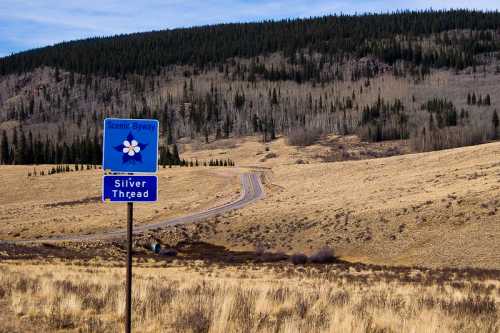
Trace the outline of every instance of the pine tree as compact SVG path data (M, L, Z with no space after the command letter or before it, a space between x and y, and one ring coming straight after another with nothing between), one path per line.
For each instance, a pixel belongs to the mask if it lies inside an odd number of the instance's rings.
M58 66L56 66L54 76L54 80L55 78L56 82L59 82L61 80L60 75L60 71Z
M273 88L271 100L271 105L278 105L279 103L277 95L276 88Z
M35 159L34 156L34 147L33 136L31 131L29 131L28 135L26 151L25 156L25 163L28 164L33 164Z
M172 155L168 146L167 144L165 151L165 160L166 164L168 164L170 168L172 164Z
M492 123L494 131L494 139L497 139L498 137L498 130L500 123L499 117L497 111L495 110L494 109L492 119Z
M11 160L10 159L8 138L5 130L3 130L2 133L2 138L0 152L0 160L1 164L10 164Z
M173 154L172 160L173 158L173 165L181 165L181 161L178 150L176 143L175 145L174 143L173 147L172 156Z
M486 106L490 106L491 104L491 98L489 94L487 94L485 98L484 103Z
M26 138L23 128L20 125L18 133L17 131L18 137L18 145L16 146L15 157L15 164L25 164L26 162L26 151L27 147Z

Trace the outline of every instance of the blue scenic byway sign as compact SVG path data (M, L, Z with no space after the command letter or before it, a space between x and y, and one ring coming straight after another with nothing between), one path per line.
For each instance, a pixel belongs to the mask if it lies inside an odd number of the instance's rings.
M112 202L156 202L158 195L158 183L157 176L127 175L105 175L103 178L103 191L102 200L105 202L109 201Z
M138 173L157 173L159 123L157 120L133 119L124 119L106 118L104 122L103 161L103 169L115 172Z

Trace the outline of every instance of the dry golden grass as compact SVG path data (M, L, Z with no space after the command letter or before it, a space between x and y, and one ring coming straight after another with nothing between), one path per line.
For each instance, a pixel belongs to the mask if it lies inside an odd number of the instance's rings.
M500 280L492 273L407 269L387 270L364 266L317 266L295 267L290 265L260 266L245 265L225 267L194 262L174 263L167 266L159 262L135 268L133 286L133 323L135 332L458 332L496 332L500 327ZM0 263L0 332L30 332L34 328L48 332L115 332L123 329L124 289L124 268L91 266L86 263L71 262L61 263L25 262L21 263Z
M302 159L307 158L314 161L312 154L308 154L309 149L316 152L322 149L318 146L311 148L296 148L286 144L286 140L282 137L277 140L267 143L263 143L261 137L248 137L244 138L238 138L222 140L208 144L201 144L198 142L189 143L182 145L183 151L182 157L188 159L210 160L211 159L224 159L229 158L237 162L237 166L244 167L270 167L287 164L294 164L297 159ZM265 157L273 152L276 156L271 157Z
M101 202L102 170L90 170L32 177L27 174L37 168L37 173L43 170L47 172L52 166L0 166L0 182L2 189L0 196L0 239L29 239L67 234L84 234L111 229L126 228L126 212L123 204L105 204ZM186 168L159 169L159 199L158 203L136 205L134 223L138 224L154 222L210 207L218 203L225 202L239 195L240 185L236 170L231 169Z
M232 139L228 148L221 148L219 144L207 146L185 145L183 157L200 159L231 158L241 166L262 166L267 198L241 210L229 213L207 222L176 229L174 233L191 236L234 249L253 249L257 242L272 250L290 253L301 251L309 253L325 245L331 246L342 259L379 264L442 267L465 267L500 268L500 220L498 216L500 184L499 143L421 154L413 154L377 159L331 163L320 163L322 156L337 148L328 145L337 138L330 137L313 146L301 148L288 146L283 138L265 145L256 138ZM101 173L95 170L49 176L27 178L28 167L1 167L0 181L11 190L2 198L0 239L28 238L66 233L86 233L111 228L123 228L125 216L122 205L104 205L99 202ZM136 206L137 223L147 223L205 208L238 195L239 187L237 175L243 168L178 168L160 170L160 200L157 204ZM311 163L303 165L294 164L298 158ZM260 161L264 156L271 153L277 156ZM84 183L91 183L90 189L86 191Z
M199 141L190 141L181 145L183 152L182 156L188 160L204 160L229 158L237 162L237 166L268 169L279 166L301 164L311 164L329 161L357 160L404 154L410 152L406 141L388 141L377 143L362 142L356 135L342 136L331 134L321 136L314 144L307 146L290 146L284 136L270 142L263 143L261 137L251 137L224 139L207 144L203 144Z
M420 154L413 154L371 160L299 165L286 164L286 157L290 162L290 148L279 141L270 144L271 150L284 160L267 163L273 168L265 172L267 187L266 198L253 205L210 222L211 228L197 228L196 232L204 234L202 239L237 249L249 249L260 243L273 250L310 252L326 244L334 248L342 259L380 264L496 268L500 268L500 220L498 211L500 206L500 143ZM257 143L251 142L234 149L233 154L249 153Z
M256 244L275 251L310 253L328 244L343 259L373 263L411 266L500 268L500 222L498 215L500 184L500 143L429 153L359 161L319 163L318 154L329 147L317 145L301 148L288 147L283 139L264 145L256 139L235 141L232 148L186 149L185 155L200 158L231 158L244 165L262 166L267 198L248 207L199 224L174 228L154 235L163 241L173 231L191 238L227 245L231 249L254 249ZM134 267L134 332L497 332L500 328L500 277L497 271L383 267L347 264L294 266L288 263L266 264L213 264L183 258L166 261L138 253ZM122 330L124 301L124 270L120 252L104 261L98 257L70 261L52 260L10 260L7 251L0 266L0 332L114 332ZM98 223L119 214L121 206L103 206L98 202L63 204L99 195L100 173L95 171L29 178L25 167L3 167L1 179L12 190L0 209L4 233L15 224L28 228L61 231L60 224L47 218L66 217L64 226L71 223L71 215L79 216L90 232L99 230ZM161 190L172 195L159 202L159 208L174 204L180 213L196 209L189 206L190 200L198 200L200 209L214 203L213 190L220 194L220 200L227 200L239 190L237 174L244 169L161 169ZM139 223L157 220L149 204L137 208ZM94 184L92 192L81 191L84 180ZM278 155L262 162L260 151ZM296 158L309 159L310 164L295 165ZM110 209L109 215L98 215L102 208ZM22 237L33 235L25 232Z

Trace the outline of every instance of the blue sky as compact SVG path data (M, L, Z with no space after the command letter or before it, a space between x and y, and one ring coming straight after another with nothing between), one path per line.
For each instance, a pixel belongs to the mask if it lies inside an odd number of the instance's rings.
M145 0L141 1L121 0L0 0L0 57L16 52L42 46L50 45L58 42L94 36L115 35L115 34L227 22L256 21L266 19L275 19L317 16L335 13L385 12L400 9L457 8L500 9L500 0L454 0L410 0L406 1L374 0L242 0L207 0L203 1L187 0Z

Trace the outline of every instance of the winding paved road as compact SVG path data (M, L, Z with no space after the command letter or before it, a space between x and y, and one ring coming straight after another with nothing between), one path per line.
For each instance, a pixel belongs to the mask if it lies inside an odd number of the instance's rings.
M242 194L237 200L199 212L183 216L152 224L134 226L134 234L140 234L146 231L151 230L160 229L169 226L187 224L201 221L234 210L242 208L264 197L264 190L258 173L252 172L240 175L240 179L242 187ZM107 240L126 237L126 229L122 229L87 235L74 235L69 236L65 235L43 239L12 241L0 241L0 243L22 243L66 241L82 241Z

